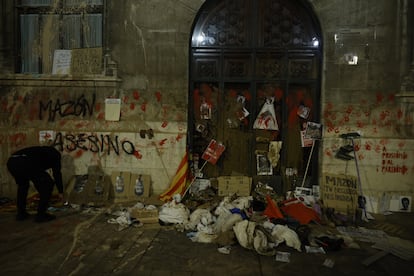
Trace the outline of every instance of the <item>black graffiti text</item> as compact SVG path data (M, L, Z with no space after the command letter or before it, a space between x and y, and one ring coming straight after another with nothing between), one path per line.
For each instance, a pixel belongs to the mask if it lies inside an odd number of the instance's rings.
M58 98L54 103L51 99L47 103L39 102L39 119L43 120L44 113L48 113L48 121L53 121L56 119L56 115L59 115L60 117L64 117L72 115L73 116L82 116L82 117L87 115L91 116L93 113L93 109L95 105L96 97L94 93L90 102L86 99L84 95L79 96L76 100L70 100L65 102L61 102Z
M52 145L62 152L65 151L72 152L76 150L90 151L96 153L105 153L109 155L113 151L117 156L122 152L129 155L133 155L136 151L133 143L127 140L119 141L119 137L116 135L112 137L108 134L104 135L79 133L75 135L73 134L63 134L59 132L56 135L54 141Z

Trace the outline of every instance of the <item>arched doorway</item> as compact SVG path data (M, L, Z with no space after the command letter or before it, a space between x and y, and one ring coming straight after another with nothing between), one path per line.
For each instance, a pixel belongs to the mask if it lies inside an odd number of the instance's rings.
M222 142L226 148L216 165L208 164L203 170L203 176L209 178L224 175L245 175L252 176L254 180L269 184L279 191L290 189L294 182L303 180L306 171L306 185L317 184L318 170L317 142L310 159L311 147L302 147L302 136L307 122L319 122L320 102L320 76L322 55L321 34L320 27L310 5L306 1L296 0L206 0L199 12L194 23L190 48L189 141L190 152L196 157L201 155L212 139ZM258 126L255 122L259 114L263 114L264 109L271 120L276 119L271 125L262 122ZM280 158L277 153L281 142Z

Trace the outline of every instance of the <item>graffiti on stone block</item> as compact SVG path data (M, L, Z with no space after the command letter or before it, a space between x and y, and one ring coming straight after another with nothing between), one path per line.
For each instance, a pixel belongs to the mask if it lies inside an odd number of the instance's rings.
M408 156L407 152L401 151L395 151L391 152L389 151L384 147L383 146L382 157L381 172L384 173L400 174L404 175L408 173L408 168L404 163L404 159L405 161L408 157ZM378 168L377 171L379 170Z
M48 121L55 121L57 115L63 118L64 117L72 115L73 116L81 116L92 115L96 99L96 95L94 93L89 102L84 95L79 96L76 100L61 101L60 99L56 99L56 101L50 100L46 102L39 101L39 119L43 120L44 116L47 116Z
M112 152L117 155L120 155L120 153L124 153L128 155L132 155L137 156L137 152L133 142L123 139L125 140L120 141L118 135L113 136L106 134L88 134L84 133L74 134L62 134L61 132L57 132L52 145L62 152L65 151L72 152L77 150L88 151L95 153L105 153L109 156Z

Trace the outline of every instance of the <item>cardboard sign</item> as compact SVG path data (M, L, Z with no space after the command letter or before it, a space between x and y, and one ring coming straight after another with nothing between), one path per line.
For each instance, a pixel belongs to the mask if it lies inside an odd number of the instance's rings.
M224 151L225 150L225 146L222 144L213 139L212 139L206 149L202 155L202 159L203 159L214 165L215 165L221 155Z
M144 198L148 198L150 195L151 183L151 179L150 175L145 175L141 174L122 171L113 171L111 179L112 180L113 192L114 197L113 198L115 203L124 202L132 202L139 201Z
M131 175L130 172L113 171L111 175L111 180L113 188L114 201L115 203L128 201L128 192Z
M150 196L151 186L151 179L150 175L146 175L135 173L131 173L131 179L129 189L128 197L129 201L138 201L142 199L143 198L147 198Z
M344 175L328 174L324 173L320 189L321 194L325 207L333 208L338 211L347 213L354 213L358 205L358 195L357 191L358 185L358 178L354 176Z

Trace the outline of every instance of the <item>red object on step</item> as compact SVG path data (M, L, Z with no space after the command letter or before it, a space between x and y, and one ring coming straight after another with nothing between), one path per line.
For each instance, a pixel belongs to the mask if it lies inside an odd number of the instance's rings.
M269 195L266 196L267 204L265 211L264 209L263 215L267 216L269 219L272 218L284 218L284 217L280 210Z
M300 200L294 199L290 199L292 200L287 200L283 202L283 206L281 208L282 211L287 215L297 220L298 221L302 224L308 224L312 221L315 221L319 223L321 222L320 218L317 212L313 209L304 205Z

